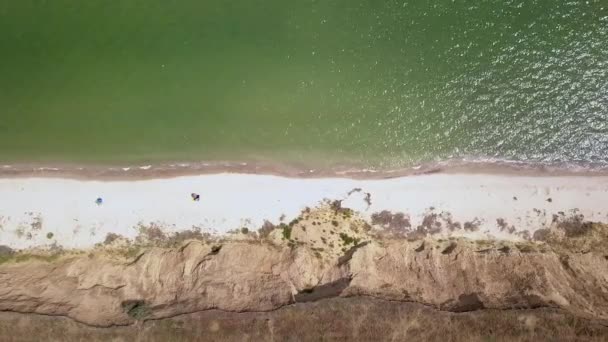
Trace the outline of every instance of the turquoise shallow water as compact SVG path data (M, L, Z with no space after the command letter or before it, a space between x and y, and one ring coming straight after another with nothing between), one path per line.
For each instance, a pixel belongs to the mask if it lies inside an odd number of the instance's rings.
M197 1L140 0L113 2L96 0L12 1L0 2L0 162L104 162L184 160L263 160L332 164L351 162L366 165L392 167L453 158L492 158L534 162L608 165L608 4L604 1L374 1L352 0L286 2L277 0Z

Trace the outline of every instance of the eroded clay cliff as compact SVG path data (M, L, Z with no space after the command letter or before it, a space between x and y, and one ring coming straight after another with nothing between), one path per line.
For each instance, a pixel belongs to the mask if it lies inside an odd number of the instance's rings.
M188 240L175 247L148 247L117 255L116 244L85 253L68 253L51 261L38 258L7 261L0 265L0 311L63 316L94 326L116 326L210 310L233 312L267 312L299 302L312 302L331 297L353 298L364 297L419 304L444 311L459 312L494 309L500 310L546 308L556 309L579 318L608 323L608 255L604 247L608 241L608 227L586 222L557 223L543 232L542 241L511 242L458 239L440 239L431 235L407 239L381 237L349 212L337 214L341 220L325 225L310 225L297 222L287 226L266 228L265 238L224 241ZM321 240L328 242L326 248L318 247ZM318 220L311 213L309 220Z

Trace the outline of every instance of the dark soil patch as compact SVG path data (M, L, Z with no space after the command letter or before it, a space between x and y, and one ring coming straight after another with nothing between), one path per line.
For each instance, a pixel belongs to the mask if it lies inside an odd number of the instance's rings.
M453 242L449 244L441 253L444 255L450 254L456 249L457 245L455 242Z
M212 255L216 255L221 251L222 245L214 245L213 247L212 245L211 252L208 254Z
M361 243L356 245L352 247L347 251L345 253L343 256L339 257L338 262L338 266L341 266L345 264L351 260L355 252L359 249L369 244L369 242L363 242Z
M339 280L309 289L304 290L294 296L295 302L300 303L308 302L312 302L328 298L337 297L350 285L351 279L349 278L341 278Z
M498 249L498 251L502 253L507 254L509 253L510 249L508 246L504 246Z
M467 312L472 311L481 310L485 308L485 306L477 293L472 293L470 294L464 294L460 295L456 301L452 300L445 303L441 305L441 308L454 312Z
M145 319L150 314L150 310L145 301L141 300L126 300L121 303L122 308L128 315L134 319L139 320Z

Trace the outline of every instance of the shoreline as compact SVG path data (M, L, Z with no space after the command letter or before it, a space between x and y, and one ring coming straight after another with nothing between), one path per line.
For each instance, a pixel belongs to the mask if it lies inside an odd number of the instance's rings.
M268 175L291 178L314 179L341 178L357 180L391 179L395 178L433 174L459 174L504 175L539 177L582 176L589 177L608 176L608 166L595 165L530 163L506 160L476 159L453 159L443 161L429 162L409 167L397 168L373 168L351 165L340 165L322 168L307 167L300 163L278 163L254 161L167 162L163 163L103 164L53 163L0 163L0 178L52 178L82 180L117 181L167 179L188 176L210 175L226 173L233 174Z
M0 245L15 249L58 246L64 248L86 249L104 241L108 234L115 234L133 241L144 229L157 228L167 235L196 230L216 236L224 236L244 228L255 232L268 222L274 225L286 224L299 218L305 208L323 208L336 201L379 230L384 226L402 229L404 234L422 233L439 237L461 237L477 239L531 240L536 231L548 228L561 221L579 221L608 222L608 176L589 177L580 175L558 176L435 172L401 177L365 179L339 178L294 178L271 175L226 173L166 178L113 180L72 179L53 177L0 177ZM191 193L201 194L200 202L192 201ZM103 197L103 205L96 205L95 199ZM374 223L374 215L382 219Z

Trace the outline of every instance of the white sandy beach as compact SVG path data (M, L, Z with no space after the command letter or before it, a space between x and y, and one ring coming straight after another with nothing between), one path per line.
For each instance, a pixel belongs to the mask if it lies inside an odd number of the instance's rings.
M520 232L527 230L531 233L550 224L554 214L578 211L586 220L608 222L608 176L587 177L569 176L533 176L458 174L434 174L378 180L358 180L334 178L304 179L244 174L216 174L135 181L93 181L50 178L0 178L0 244L16 249L48 245L55 243L66 248L87 248L103 241L109 232L132 238L138 234L138 225L157 224L168 232L200 228L205 232L221 234L243 227L258 229L266 220L278 224L283 214L285 223L298 216L305 207L315 207L325 199L344 200L342 206L352 208L368 218L374 213L386 210L408 214L413 227L418 226L431 209L436 213L447 212L458 222L474 221L481 222L477 232L458 231L442 233L448 235L472 235L479 238L522 239L521 234L509 233L496 222L499 218ZM201 194L201 200L197 203L190 198L191 193ZM371 195L371 206L364 199L366 192ZM103 197L103 205L95 204L96 197ZM361 192L348 193L359 187Z

